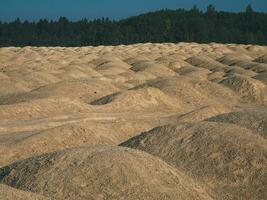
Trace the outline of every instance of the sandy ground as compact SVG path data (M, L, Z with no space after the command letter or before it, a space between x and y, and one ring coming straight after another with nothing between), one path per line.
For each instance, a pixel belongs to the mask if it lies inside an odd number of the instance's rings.
M23 194L28 199L85 200L90 199L248 199L267 199L267 85L267 47L250 45L178 43L150 44L68 48L58 47L49 47L0 48L0 182L1 186L0 197L6 196L6 200L13 199ZM94 158L100 156L107 159ZM146 164L145 169L140 163ZM87 177L85 181L82 174Z

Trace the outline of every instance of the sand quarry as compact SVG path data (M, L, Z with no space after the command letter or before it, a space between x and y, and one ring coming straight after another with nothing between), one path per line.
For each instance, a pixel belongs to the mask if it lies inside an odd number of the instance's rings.
M168 44L140 44L125 46L107 46L74 48L50 47L0 48L0 200L148 200L267 200L267 47L263 46L184 43Z

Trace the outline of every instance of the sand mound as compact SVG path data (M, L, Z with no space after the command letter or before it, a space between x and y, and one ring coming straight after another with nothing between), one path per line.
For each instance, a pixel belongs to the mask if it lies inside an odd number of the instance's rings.
M60 96L74 98L78 98L87 97L86 100L88 101L100 98L101 97L105 96L114 92L119 91L119 88L113 83L109 79L101 78L94 78L90 79L76 79L62 82L54 84L39 88L40 89L33 91L40 94L46 94L50 96ZM72 92L69 91L74 91Z
M183 60L185 59L184 56L183 56L179 54L174 54L174 53L169 55L163 56L162 56L158 58L155 60L157 64L161 64L176 72L178 70L183 67L191 66L190 64Z
M233 54L228 54L216 60L219 62L226 65L233 66L233 65L237 66L241 66L246 64L252 61L252 58L249 56L245 54L239 53L231 53Z
M129 117L123 119L128 121L126 122L118 119L123 117L122 116L96 115L90 114L89 116L83 117L56 119L49 119L45 122L26 122L19 124L16 128L13 122L13 130L6 128L6 132L0 134L0 154L5 155L0 161L0 167L11 163L17 161L38 155L59 150L87 145L105 144L116 145L130 138L139 134L140 132L149 130L154 127L160 124L166 124L162 118L154 115L154 118L144 116L143 118L137 119L131 118ZM52 127L47 127L49 125Z
M149 62L145 61L147 62L140 62L132 64L134 66L130 69L135 72L148 73L149 73L157 77L173 76L177 74L174 71L163 65L154 63L155 62Z
M133 74L133 73L130 69L132 66L125 63L121 61L116 61L118 62L112 61L106 61L108 62L104 62L98 65L94 68L97 72L105 76L119 75L127 72Z
M267 64L263 63L260 63L252 62L250 63L244 64L242 67L247 70L251 70L257 73L263 73L265 72L266 74L267 70Z
M147 154L141 152L119 147L99 146L97 147L72 149L48 154L22 161L0 169L1 182L20 189L36 192L52 198L61 199L130 199L179 199L183 200L188 199L209 199L211 198L188 177L182 173L168 165L164 162Z
M72 123L53 128L37 131L24 132L16 133L12 133L7 136L0 136L0 145L2 143L0 147L0 153L3 154L5 153L5 157L0 161L0 166L16 161L24 159L29 157L67 148L81 146L89 144L116 144L116 138L106 132L95 131L93 127L91 128L90 126L96 125L88 123ZM3 143L1 141L8 136L9 140Z
M234 66L230 67L225 68L225 72L227 76L236 75L234 74L246 76L248 77L252 77L257 75L257 73L249 70L246 70L240 67Z
M228 113L216 116L209 119L207 119L207 121L216 122L229 123L234 124L250 129L256 133L260 133L263 137L267 138L267 111L266 107L261 109L252 110L236 112Z
M237 75L234 75L234 76L227 78L221 81L220 83L230 88L238 94L244 101L244 102L251 103L263 103L265 102L266 94L266 85L261 82L251 78Z
M56 73L56 76L60 78L61 81L66 81L70 80L77 79L95 78L102 77L102 75L93 69L93 66L86 66L88 65L82 66L85 64L81 64L77 65L71 65L62 68L60 73Z
M179 75L180 75L192 78L192 79L201 80L207 80L209 75L209 74L213 73L209 70L204 68L192 67L183 67L178 70L177 69L177 73L179 73Z
M30 89L28 88L26 83L21 81L19 82L15 79L11 78L7 78L9 79L4 79L0 80L0 86L1 84L0 91L0 96L11 95L9 94L20 93L30 91Z
M262 63L266 63L267 65L267 54L266 54L262 56L261 56L254 60L256 62Z
M57 115L76 113L86 112L90 111L90 108L87 104L83 104L82 102L68 98L45 98L43 99L35 99L31 101L19 103L14 105L4 105L0 106L0 120L11 120L18 119L25 120L35 118L48 117L59 116Z
M13 188L2 184L0 184L0 199L3 200L49 200L49 198L43 197L43 196L28 192L26 192L19 190Z
M183 76L177 77L160 78L150 81L143 85L138 87L154 87L159 89L170 96L175 98L179 101L183 108L189 108L189 110L196 109L209 105L216 105L221 104L219 105L224 106L229 108L225 110L231 110L231 103L238 102L238 97L230 90L225 87L222 87L218 84L207 81L201 81L193 79ZM229 99L227 105L223 103L226 102L225 99Z
M192 66L185 66L183 67L182 67L176 70L176 72L180 75L184 75L200 71L200 68Z
M148 132L142 134L122 144L124 146L134 148L145 151L161 158L170 164L177 167L192 176L197 180L205 184L207 189L215 199L267 199L266 185L267 177L266 155L267 151L267 141L263 139L249 130L235 125L222 123L208 122L202 122L197 124L177 125L172 126L170 125L156 128Z
M43 86L54 83L61 81L59 80L61 79L52 74L48 72L30 72L32 73L27 73L24 75L20 77L20 81L18 82L22 82L27 83L27 87L31 89L36 89L42 86Z
M160 90L156 88L150 87L141 88L133 89L120 93L116 93L102 98L98 100L92 102L91 105L95 105L102 106L98 108L106 110L104 111L114 110L121 111L119 112L126 111L151 111L155 110L159 111L174 110L182 110L180 103L174 98L170 97L166 94L165 94Z
M63 199L83 199L85 195L89 199L202 199L195 196L195 189L190 186L188 177L177 184L177 173L182 176L180 172L169 173L165 170L171 168L157 159L150 161L143 153L129 152L122 150L115 151L116 147L105 147L103 159L99 148L92 150L82 150L85 145L117 145L144 132L149 132L143 135L156 139L147 142L142 140L138 147L143 145L145 150L158 156L194 178L193 182L203 184L216 199L266 199L266 169L262 166L266 159L266 127L267 79L266 46L228 44L168 43L156 44L146 43L133 45L73 47L48 47L0 48L0 168L15 162L20 163L11 166L23 166L17 173L22 174L13 179L16 187ZM42 159L47 160L51 158L51 163L42 163ZM64 163L64 156L68 157L70 163ZM154 127L157 134L149 134ZM125 172L129 180L121 175ZM74 150L65 150L70 148L82 148ZM12 171L6 177L13 177ZM110 170L109 166L113 166L115 171ZM138 173L143 170L145 175Z
M267 73L262 73L258 75L253 77L253 78L262 82L267 85Z
M226 110L230 110L227 107L218 105L213 105L215 106L205 106L198 109L195 109L189 112L184 113L180 115L173 117L169 120L169 123L175 124L179 123L190 122L199 122L212 116L216 116L224 113L228 111Z
M198 67L205 68L212 71L220 69L225 67L224 65L211 58L201 55L203 56L194 56L186 60L188 63L194 66Z

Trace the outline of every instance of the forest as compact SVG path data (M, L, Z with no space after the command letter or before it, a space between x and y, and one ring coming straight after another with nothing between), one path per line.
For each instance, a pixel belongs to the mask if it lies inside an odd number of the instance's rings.
M249 5L241 12L237 13L221 11L217 11L214 6L209 5L205 11L200 10L195 6L189 10L182 9L172 10L166 9L148 13L120 20L111 20L108 18L104 18L92 20L82 19L78 21L71 21L65 17L61 17L55 21L44 19L35 22L25 21L18 19L12 22L0 22L0 47L11 46L67 46L110 45L129 44L151 42L155 43L170 42L190 42L207 43L211 42L267 45L267 13L257 12Z

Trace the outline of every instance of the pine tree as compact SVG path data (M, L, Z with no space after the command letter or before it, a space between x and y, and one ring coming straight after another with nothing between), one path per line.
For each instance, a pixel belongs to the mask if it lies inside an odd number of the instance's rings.
M245 12L248 14L253 13L254 12L252 6L249 4L246 8Z

